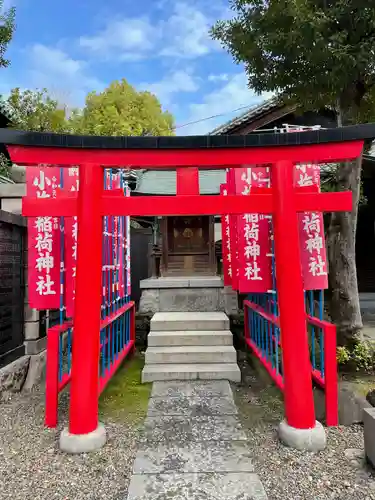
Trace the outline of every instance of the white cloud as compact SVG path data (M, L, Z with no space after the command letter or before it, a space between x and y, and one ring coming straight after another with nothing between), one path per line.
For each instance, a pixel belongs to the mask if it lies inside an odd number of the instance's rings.
M90 75L87 63L81 60L71 58L68 54L57 48L39 44L35 44L29 49L28 54L29 58L27 75L28 81L28 87L32 86L40 88L46 87L56 96L68 100L70 105L81 105L87 92L100 89L104 85L101 81Z
M210 74L207 79L211 82L221 82L228 81L230 77L229 74L225 73L221 73L223 74Z
M154 28L148 18L130 19L115 20L108 24L104 30L98 34L91 37L85 36L80 38L79 42L82 47L106 57L110 56L115 57L120 56L121 59L135 60L142 57L143 54L151 50L153 46L153 41L158 35L158 29Z
M102 31L92 36L82 36L79 40L79 45L97 56L107 59L128 60L137 60L149 57L183 58L188 59L206 55L210 52L219 48L219 44L210 38L209 30L216 18L212 14L207 15L196 6L182 2L175 2L164 12L169 13L164 19L156 20L147 15L137 18L118 18L109 22Z
M208 16L196 8L184 3L176 3L173 14L165 23L164 29L168 34L165 39L165 46L161 49L160 55L165 56L188 58L193 58L205 55L220 46L209 37L209 30L213 22Z
M204 96L202 101L198 103L194 103L189 106L189 113L184 123L198 122L187 126L176 128L179 135L193 135L207 134L215 128L228 120L237 116L247 109L237 109L244 107L250 107L257 104L270 97L270 94L259 96L249 89L247 85L247 79L245 73L239 73L230 77L228 81L220 88ZM206 119L210 117L214 117L211 119Z
M156 95L164 106L169 105L174 94L185 92L189 93L197 91L199 87L198 79L193 76L187 71L180 70L166 75L163 79L158 82L150 83L143 83L137 87L151 92Z

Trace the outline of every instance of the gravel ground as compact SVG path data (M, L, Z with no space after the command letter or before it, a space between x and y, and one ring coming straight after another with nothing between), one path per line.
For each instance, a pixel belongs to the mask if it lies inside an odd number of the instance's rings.
M283 416L283 406L278 390L272 386L262 384L247 364L242 365L243 383L232 387L242 422L248 431L249 444L252 450L255 470L259 475L268 495L269 500L366 500L375 499L375 474L365 463L364 455L363 428L359 424L348 427L329 428L327 434L327 449L317 454L302 452L285 447L277 439L277 426Z
M91 454L75 456L63 454L59 451L57 442L60 431L66 420L67 408L66 394L62 394L59 429L49 431L43 427L44 409L44 395L41 390L32 393L13 395L8 401L0 403L0 500L125 500L137 444L140 422L104 416L109 440L103 449ZM261 479L270 500L375 500L375 475L364 461L363 430L360 425L328 429L328 445L325 451L318 454L297 452L280 444L275 430L283 415L283 405L278 391L274 387L262 384L246 363L242 363L243 381L241 385L232 386L242 422L247 430L255 468Z
M58 448L58 437L66 416L67 403L65 393L60 398L61 411L59 428L55 430L45 429L43 425L44 411L44 395L40 390L32 393L12 395L11 399L0 404L0 500L7 500L84 500L125 500L136 449L139 423L126 423L122 420L112 420L106 416L105 418L108 441L103 449L95 453L73 456L61 453Z

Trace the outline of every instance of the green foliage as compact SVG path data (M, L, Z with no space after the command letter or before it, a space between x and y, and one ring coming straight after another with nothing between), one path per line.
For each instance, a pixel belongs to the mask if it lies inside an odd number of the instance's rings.
M0 153L0 176L7 177L5 178L9 178L11 177L10 173L11 169L11 163L6 156L2 153Z
M337 180L339 165L337 164L327 164L321 170L321 188L322 192L333 192L337 191L338 178ZM363 206L367 204L367 199L363 193L363 182L361 179L360 186L359 205Z
M350 358L350 354L348 350L345 346L338 346L337 349L337 360L338 364L343 365L349 362Z
M23 91L18 88L14 88L7 99L7 103L14 112L12 118L11 127L18 129L42 132L68 132L72 129L67 116L67 111L66 107L59 105L58 101L51 98L47 89L39 90L25 90Z
M15 28L15 8L12 8L6 11L3 10L4 6L4 0L0 0L0 63L0 67L6 67L10 64L9 60L5 58L5 54L8 46L13 36Z
M281 93L291 99L310 108L330 105L340 110L344 123L359 120L359 113L369 114L369 103L375 82L374 48L375 40L375 12L373 0L364 0L360 2L353 0L231 0L231 7L235 15L233 19L219 22L212 28L212 36L219 41L232 55L237 63L244 63L250 86L257 92L273 91Z
M353 370L360 371L369 372L373 372L375 367L375 352L373 346L371 346L366 342L356 342L351 348L344 346L339 346L337 349L337 360L338 364Z
M124 135L173 135L173 117L167 112L163 112L160 104L157 98L149 92L138 92L124 80L120 82L114 82L105 90L101 93L92 92L88 95L83 110L74 109L70 111L50 96L47 89L39 90L27 90L23 91L18 88L13 89L7 99L7 103L14 112L11 127L19 129L43 132L72 133L92 135L111 135L115 136Z
M157 135L173 135L173 119L171 114L163 111L160 103L154 95L148 92L139 92L124 79L120 81L115 81L101 93L93 92L87 96L85 107L81 113L77 112L73 113L70 122L73 130L78 133L93 135L110 135L115 136L130 135L134 136Z

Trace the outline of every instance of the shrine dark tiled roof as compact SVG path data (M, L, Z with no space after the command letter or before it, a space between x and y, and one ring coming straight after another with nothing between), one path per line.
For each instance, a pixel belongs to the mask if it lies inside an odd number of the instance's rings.
M274 97L267 100L246 110L245 112L221 125L214 129L209 135L221 135L230 133L238 127L244 124L246 124L254 120L259 116L265 113L269 113L276 109L284 106L278 97Z

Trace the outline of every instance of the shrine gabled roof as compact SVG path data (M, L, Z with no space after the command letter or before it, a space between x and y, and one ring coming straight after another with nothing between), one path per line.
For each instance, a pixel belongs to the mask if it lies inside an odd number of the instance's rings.
M278 97L273 97L273 98L266 100L259 104L252 107L233 119L230 120L214 129L209 135L221 135L230 133L242 125L246 125L259 117L259 116L285 106Z

